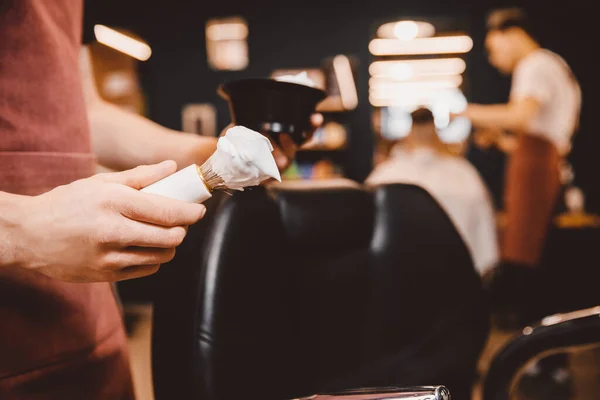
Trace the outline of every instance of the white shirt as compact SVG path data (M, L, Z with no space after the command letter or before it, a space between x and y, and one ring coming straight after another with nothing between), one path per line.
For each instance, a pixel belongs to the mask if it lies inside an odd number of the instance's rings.
M396 150L391 158L376 167L366 181L367 185L378 185L398 183L413 184L426 190L441 206L446 212L464 241L471 255L477 271L482 274L498 262L498 245L495 218L492 202L486 187L475 168L466 160L460 157L442 154L432 149L420 148L412 150Z
M519 63L514 71L511 92L511 99L535 98L541 105L540 113L531 121L527 133L542 135L553 143L561 154L567 154L570 150L571 140L579 119L581 104L581 91L578 83L565 61L558 55L548 50L539 49L529 55Z

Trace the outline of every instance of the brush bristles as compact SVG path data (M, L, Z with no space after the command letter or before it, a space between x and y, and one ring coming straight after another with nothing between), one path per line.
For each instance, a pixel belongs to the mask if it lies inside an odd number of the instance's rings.
M199 167L199 171L203 178L205 183L210 191L218 189L227 189L225 182L222 177L217 174L212 167L211 159L209 158L206 162Z

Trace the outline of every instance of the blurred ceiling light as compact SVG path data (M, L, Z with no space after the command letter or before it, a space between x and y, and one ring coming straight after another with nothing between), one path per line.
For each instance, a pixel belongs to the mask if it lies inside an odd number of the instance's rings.
M248 26L244 19L240 17L228 17L230 18L216 19L209 20L206 25L206 42L208 63L214 70L222 70L237 71L245 69L249 63L247 38L248 36Z
M459 88L463 81L462 76L458 75L448 75L450 76L432 77L423 79L403 80L397 80L386 78L374 77L369 79L369 86L370 90L375 89L390 90L394 90L402 88L417 88L421 89L438 88Z
M104 94L111 98L115 98L132 94L136 88L135 82L135 78L131 74L126 71L116 71L107 74L104 79L102 87Z
M422 96L397 97L378 97L370 95L369 100L370 104L376 107L400 107L404 108L415 109L419 106L425 106L431 103L430 99L434 96L420 95Z
M400 40L411 40L417 38L419 30L418 25L413 21L403 21L396 23L393 30L395 36Z
M394 79L405 80L422 76L459 75L465 71L466 67L465 61L459 58L441 58L439 59L407 60L408 61L379 61L372 63L369 67L369 71L371 76L389 77Z
M385 98L369 97L369 101L372 106L377 107L408 107L413 105L413 102L409 102L400 98L400 99Z
M386 80L373 80L376 78L372 78L369 84L369 92L375 94L381 94L385 96L390 93L399 92L434 89L450 89L459 87L462 82L461 76L457 76L452 79L425 81L420 81L398 82Z
M142 41L133 38L108 27L103 25L95 25L94 28L95 37L98 42L130 56L144 62L149 59L152 53L150 46Z
M417 38L430 37L435 35L435 29L433 25L429 23L420 21L399 21L387 23L379 27L377 31L377 35L382 38L396 38L400 40L412 40Z
M400 91L395 90L391 91L371 90L369 96L369 100L371 104L377 107L389 106L410 107L414 107L417 105L422 105L447 104L449 109L453 112L461 112L466 106L466 101L462 92L457 88L426 88L410 87Z
M390 65L387 69L387 75L395 79L402 80L406 80L411 79L414 75L414 69L411 65L404 63L396 63L398 64Z
M346 55L339 55L333 58L333 67L336 77L340 93L340 95L343 107L347 110L352 110L356 108L358 104L358 96L356 86L354 81L352 69L350 61Z
M207 39L212 41L233 40L243 40L247 38L248 34L248 26L242 21L222 22L218 20L212 20L207 23L206 32Z
M408 79L397 79L396 77L388 76L377 76L370 78L369 83L370 86L376 85L399 84L412 84L419 85L417 84L431 85L435 86L436 83L440 84L445 87L459 87L463 82L463 77L460 75L427 75L423 76L419 76Z
M418 38L413 40L407 41L395 39L373 39L369 45L369 49L372 54L377 56L398 55L415 55L438 54L456 54L469 52L473 46L473 40L468 36L462 34L457 36Z

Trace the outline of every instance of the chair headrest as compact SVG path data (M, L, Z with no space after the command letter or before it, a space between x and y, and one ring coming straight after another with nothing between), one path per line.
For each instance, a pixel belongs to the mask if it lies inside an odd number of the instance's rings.
M287 239L292 245L321 247L327 249L360 245L367 245L371 238L373 226L373 204L372 197L357 184L351 181L343 180L329 181L310 183L295 183L275 185L268 187L279 207Z

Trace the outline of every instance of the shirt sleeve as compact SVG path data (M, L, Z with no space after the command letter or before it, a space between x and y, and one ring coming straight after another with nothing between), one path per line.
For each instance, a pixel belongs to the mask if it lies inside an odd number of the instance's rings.
M552 79L549 69L549 63L545 63L543 59L537 59L535 60L527 60L522 64L518 66L514 73L511 91L511 99L518 100L528 98L533 98L542 104L544 104L551 100L551 87Z

